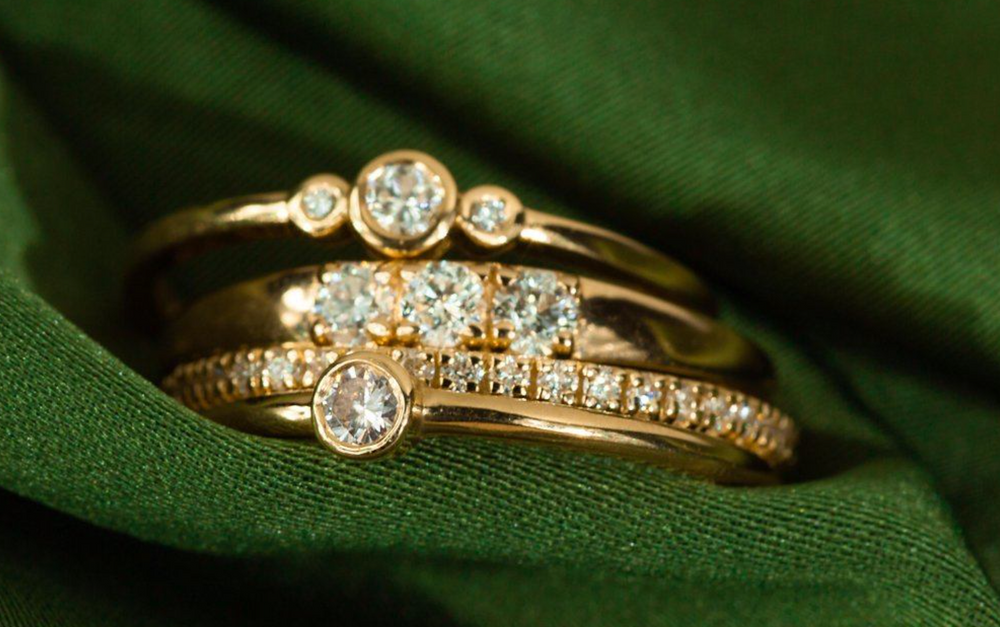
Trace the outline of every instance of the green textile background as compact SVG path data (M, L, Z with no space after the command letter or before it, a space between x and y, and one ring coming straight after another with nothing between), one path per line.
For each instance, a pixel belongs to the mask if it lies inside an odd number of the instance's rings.
M0 488L0 625L430 624L439 625L997 625L1000 619L1000 5L983 1L778 2L533 0L481 3L435 0L255 1L8 0L0 4ZM429 441L398 460L369 465L340 462L307 443L258 439L214 425L172 402L149 381L158 373L153 342L138 333L119 294L120 266L130 236L155 217L181 206L241 193L287 188L314 171L353 172L378 153L401 146L427 150L448 164L463 187L490 181L512 187L530 204L614 226L678 257L711 280L724 296L724 318L773 353L783 385L781 404L804 425L800 464L784 486L762 489L724 488L614 459L472 441ZM251 268L274 262L259 252Z

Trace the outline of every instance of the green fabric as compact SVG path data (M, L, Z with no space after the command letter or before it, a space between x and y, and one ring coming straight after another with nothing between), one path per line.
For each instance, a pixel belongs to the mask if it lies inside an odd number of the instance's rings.
M37 0L0 3L0 487L0 625L421 624L464 625L1000 625L1000 403L1000 80L1000 7L990 2L759 3L560 0L481 3L371 0L362 2ZM120 264L132 233L175 207L246 192L286 188L315 171L355 172L368 158L398 146L427 150L449 165L463 186L492 181L515 189L530 204L612 225L679 257L724 293L724 319L760 342L775 358L782 384L781 404L804 425L800 464L783 487L726 489L621 460L474 441L430 441L397 460L365 465L340 462L307 443L260 439L227 430L181 408L157 390L155 344L135 330L119 294ZM252 268L275 262L258 251Z

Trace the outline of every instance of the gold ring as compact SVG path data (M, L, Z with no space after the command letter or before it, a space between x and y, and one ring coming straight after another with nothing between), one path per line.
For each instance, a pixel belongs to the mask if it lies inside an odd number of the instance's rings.
M365 459L397 452L418 436L455 435L499 437L567 446L670 465L728 482L759 482L771 480L765 469L778 467L790 461L797 436L793 421L767 403L741 393L707 383L653 372L537 357L530 358L465 351L404 349L351 350L347 348L286 345L226 353L178 366L164 382L164 387L187 405L223 423L247 431L269 435L302 436L315 435L328 448L343 456Z
M655 369L719 382L766 397L773 378L771 364L758 348L712 318L650 295L595 279L543 269L478 262L432 261L396 261L388 262L342 262L281 272L219 290L195 302L168 327L165 344L168 357L175 362L241 346L313 340L317 345L380 346L392 345L479 349L521 355L572 358L580 361Z
M474 255L523 252L623 281L693 309L712 314L716 304L709 290L693 273L675 261L631 239L601 228L523 207L515 194L496 186L479 186L460 194L454 180L444 165L422 152L403 150L382 155L364 167L352 187L339 176L324 174L309 178L290 194L274 193L238 198L173 214L152 225L137 241L126 282L131 299L147 311L171 314L180 306L162 279L165 268L205 251L242 240L301 236L339 242L354 234L375 254L384 258L408 258L438 256L449 246L456 246ZM399 191L405 187L406 199L401 201Z

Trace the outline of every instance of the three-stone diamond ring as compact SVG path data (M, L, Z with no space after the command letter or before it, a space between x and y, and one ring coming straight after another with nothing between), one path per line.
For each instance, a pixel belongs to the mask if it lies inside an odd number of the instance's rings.
M789 462L797 435L792 420L766 402L729 388L652 371L596 365L569 359L500 355L478 351L401 348L354 349L350 347L316 347L310 344L287 344L221 353L177 366L164 382L164 388L187 405L220 422L248 432L268 435L315 436L328 448L348 458L381 457L424 435L470 435L540 442L651 461L727 482L752 483L774 480L766 470Z
M451 173L433 157L416 151L404 150L382 155L363 168L352 186L338 176L327 174L312 176L290 193L272 193L233 199L176 213L157 222L137 240L127 280L130 296L138 307L168 315L180 307L163 280L163 271L177 262L220 246L244 240L308 237L339 243L359 238L376 257L393 259L440 256L449 246L477 257L513 252L567 265L569 270L589 272L638 287L693 309L713 314L715 306L713 295L692 272L668 257L636 241L604 229L524 207L511 191L492 185L477 186L460 194Z
M757 347L712 318L651 295L596 279L545 269L487 262L414 261L340 262L285 271L218 290L196 301L166 329L166 354L175 362L248 345L309 341L318 345L365 346L418 346L431 349L461 348L519 355L577 359L585 362L646 368L717 382L765 395L773 377L769 360Z

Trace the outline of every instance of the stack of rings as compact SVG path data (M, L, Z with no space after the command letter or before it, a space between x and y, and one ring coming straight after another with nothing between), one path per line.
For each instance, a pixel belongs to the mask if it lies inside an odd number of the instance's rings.
M247 432L276 437L315 437L327 449L347 459L370 459L401 451L424 436L465 435L543 443L642 460L728 483L767 483L792 460L797 433L791 420L767 401L773 389L773 370L764 353L715 319L713 296L693 274L669 258L615 233L523 207L515 194L497 186L479 186L460 194L448 170L428 154L399 150L376 158L361 171L354 185L327 173L309 178L295 192L241 198L174 214L153 225L139 238L128 281L130 297L162 318L164 351L170 368L162 387L186 405L217 421ZM342 261L288 270L231 285L188 302L172 296L166 270L200 253L237 241L298 237L339 244L358 238L372 254L373 260ZM537 265L511 265L488 260L510 252Z

